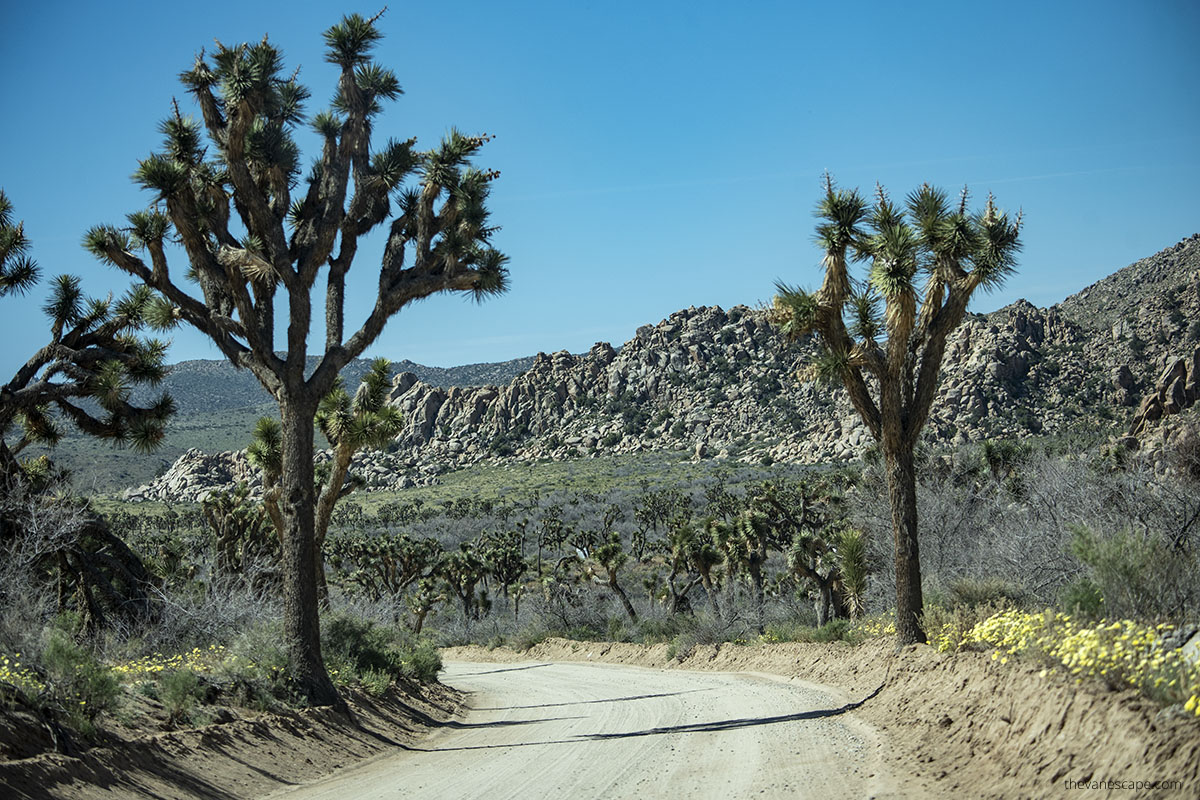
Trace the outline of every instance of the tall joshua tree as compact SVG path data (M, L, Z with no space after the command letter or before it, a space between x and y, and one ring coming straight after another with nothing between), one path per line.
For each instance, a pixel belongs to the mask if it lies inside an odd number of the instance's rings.
M202 123L175 110L161 125L165 147L141 161L133 179L154 194L153 207L128 215L128 227L98 226L87 232L86 246L101 259L134 276L162 294L154 314L159 324L188 323L208 335L233 365L250 370L279 403L281 416L280 509L284 530L284 627L293 679L312 704L325 705L339 702L320 655L314 537L316 505L313 471L314 421L320 401L333 389L340 370L375 341L390 318L411 302L441 292L463 292L480 299L505 290L507 257L492 247L486 202L496 172L474 169L470 160L490 137L450 133L434 150L418 151L413 138L372 145L383 103L402 94L395 74L372 60L372 50L382 35L372 20L351 14L325 32L326 59L340 71L332 108L311 118L323 147L303 182L294 131L305 120L302 107L310 92L284 71L280 53L268 40L229 47L219 44L210 58L203 51L180 79L199 105ZM346 324L346 281L363 235L390 220L382 256L368 278L376 293L375 304L356 329ZM307 345L314 314L324 311L324 347L315 370L306 373ZM191 288L168 266L167 241L179 242L186 253ZM286 339L280 348L275 339L277 311L287 315ZM313 292L324 276L323 310Z
M843 383L857 412L880 445L885 463L893 523L897 598L897 631L900 644L927 641L920 623L922 607L914 451L934 399L948 335L959 325L975 292L997 288L1014 271L1022 217L1011 220L989 196L982 212L969 212L966 189L954 204L945 192L926 184L909 195L903 207L894 204L880 186L871 205L855 190L838 189L826 175L825 195L818 207L817 241L824 250L824 281L819 290L810 293L778 282L775 306L784 331L794 338L815 332L823 351L814 367L819 376ZM849 275L850 260L869 261L867 280L858 284Z

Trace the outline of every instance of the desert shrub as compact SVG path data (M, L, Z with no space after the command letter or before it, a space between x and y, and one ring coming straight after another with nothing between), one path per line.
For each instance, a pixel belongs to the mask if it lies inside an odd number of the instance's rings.
M610 617L606 626L606 639L611 642L625 642L630 641L631 633L627 625L627 620L617 617Z
M1113 597L1136 587L1138 596L1120 608L1107 607L1098 613L1174 619L1200 616L1200 585L1183 576L1197 571L1195 540L1200 530L1200 487L1184 473L1163 474L1138 454L1130 454L1119 464L1082 451L1087 442L1062 440L1035 447L1018 458L993 459L994 469L976 446L929 457L920 467L918 497L923 575L927 600L951 606L960 601L989 602L1002 595L1014 604L1043 606L1060 603L1068 585L1084 575ZM891 549L891 522L880 468L869 466L849 503L854 521L867 535L869 556L877 563L887 563ZM886 569L874 571L868 586L868 612L884 610L894 592L894 576ZM1091 530L1082 550L1075 529L1081 525ZM1121 566L1121 549L1127 545L1134 548L1130 563ZM1016 496L1012 491L1014 480L1022 487Z
M980 606L1008 606L1020 604L1024 595L1023 591L1009 581L996 577L973 578L965 577L950 582L948 588L948 599L952 606L966 606L974 608Z
M228 643L264 625L263 620L279 619L279 605L274 593L255 588L242 581L217 580L206 584L196 580L165 587L159 598L159 614L152 624L124 627L121 634L128 640L134 640L144 653L185 653L196 647L206 648L212 644Z
M690 621L687 617L678 615L658 615L640 618L637 627L637 638L644 644L670 643L685 627L690 627Z
M698 643L695 634L691 632L677 634L668 645L667 656L668 660L676 660L681 662L687 659L693 652Z
M373 696L379 696L385 693L392 682L392 676L386 672L367 669L359 677L359 684L366 693Z
M70 631L72 621L60 619L56 625L48 629L40 661L46 673L51 702L64 712L71 725L87 735L95 732L94 721L99 714L116 709L121 694L119 680L110 668L100 662L90 650L74 641Z
M278 618L269 618L249 626L232 640L227 651L228 656L218 672L227 684L233 702L253 708L267 710L280 700L292 700L288 680L288 655L283 645L282 624Z
M806 641L814 626L804 624L797 621L778 621L766 625L764 631L759 637L762 642L771 644L785 642Z
M509 637L507 642L509 646L517 650L526 651L552 637L559 636L558 632L538 621L533 621L518 630Z
M360 675L370 670L392 674L399 674L399 655L391 650L391 637L387 629L371 621L339 613L328 614L322 621L322 650L325 658L331 665L340 664Z
M895 624L896 620L894 608L890 610L855 620L852 625L855 635L862 639L881 638L895 636L896 632Z
M961 603L952 605L930 604L926 606L922 619L922 626L926 630L931 642L942 652L959 649L970 637L971 633L979 624L1011 607L1003 598L991 601L971 604Z
M352 675L361 682L370 674L370 680L378 681L377 674L385 674L391 679L405 678L423 682L434 682L442 666L440 655L431 641L417 638L408 632L392 626L386 626L373 621L335 612L324 617L322 629L322 648L330 668Z
M190 670L174 670L163 674L157 679L158 688L157 695L172 722L178 722L187 716L204 698L205 690L199 676Z
M1073 530L1072 549L1081 562L1086 565L1103 601L1104 613L1109 616L1159 620L1179 618L1182 609L1195 609L1198 591L1195 581L1197 560L1188 550L1171 548L1160 537L1153 534L1136 534L1130 529L1103 534L1084 526L1075 526Z
M850 619L840 618L832 620L824 625L813 630L810 641L817 642L850 641L855 640Z
M402 660L403 673L407 678L424 683L431 683L435 681L443 665L439 651L433 643L427 639L423 639L410 647Z
M1060 605L1067 613L1078 616L1084 619L1097 620L1103 616L1104 610L1104 599L1102 591L1090 577L1081 576L1063 587L1060 593Z

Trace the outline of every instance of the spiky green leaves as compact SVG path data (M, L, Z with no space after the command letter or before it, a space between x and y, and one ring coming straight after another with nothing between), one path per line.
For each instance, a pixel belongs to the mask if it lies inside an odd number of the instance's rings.
M339 379L333 390L324 397L318 407L316 423L332 446L348 448L352 453L364 448L384 446L402 431L402 415L396 407L387 405L387 397L390 390L390 363L385 359L376 359L353 396L349 395Z
M904 208L893 204L882 187L877 187L875 203L868 206L855 190L839 190L827 176L824 196L818 207L817 241L825 248L826 280L821 292L810 295L778 282L775 318L792 337L820 327L820 320L848 319L852 335L864 340L874 339L880 332L872 303L863 292L855 292L845 267L847 251L872 262L868 275L869 290L887 302L888 333L907 336L914 326L916 296L921 290L916 277L923 271L930 277L930 298L941 301L946 287L968 297L977 287L996 288L1013 270L1019 248L1020 218L1011 222L990 197L984 211L973 215L967 211L968 194L964 188L958 203L952 205L946 192L926 184L908 195ZM828 303L838 304L838 308L823 308Z
M178 307L162 298L155 296L147 305L144 311L144 320L153 330L165 331L173 329L180 323L180 311Z
M390 362L387 358L378 358L373 360L356 393L352 406L354 413L372 413L381 410L386 404L391 385Z
M367 20L356 13L343 17L342 21L325 31L323 35L327 47L326 60L344 68L353 67L366 63L376 42L382 39L382 35L374 26L375 19Z
M31 441L54 445L62 437L60 422L70 422L89 435L149 451L161 443L167 421L174 412L174 404L166 394L147 408L130 403L134 386L156 384L164 378L166 345L158 340L145 340L136 336L157 296L146 285L135 286L118 298L86 298L78 276L60 275L53 280L43 309L51 320L51 348L43 348L8 385L4 404L0 404L0 431L6 432L13 420L21 422L24 438L13 446L14 454ZM91 229L84 240L90 249L106 258L128 248L130 236L109 226ZM132 219L138 240L161 239L165 232L156 215L147 212ZM12 224L0 212L0 223ZM88 399L92 404L78 404L77 399Z
M279 122L260 117L255 119L246 137L245 148L246 159L260 174L268 170L277 169L291 183L300 172L300 152L287 127Z
M153 208L128 214L127 219L130 225L129 231L132 237L131 244L138 249L142 249L150 245L160 245L169 233L171 225L169 217Z
M165 155L171 159L182 164L198 164L203 158L203 136L200 124L191 117L182 116L177 113L160 123L159 129L164 136L164 145Z
M477 248L472 249L464 260L464 263L476 270L478 275L471 288L473 300L480 302L489 297L497 296L507 291L509 272L507 268L508 256L492 248Z
M252 464L261 469L267 477L267 483L273 482L272 476L276 476L280 473L282 460L282 432L280 423L275 419L268 417L260 417L252 434L252 440L247 449L247 454Z
M188 184L188 171L186 165L166 155L153 154L139 162L139 166L132 176L133 180L144 188L153 191L161 199L168 199L174 196Z
M115 264L113 254L129 250L132 244L128 234L110 225L99 225L91 228L84 234L83 243L85 249L104 262Z
M820 381L827 383L840 383L853 366L850 354L843 350L836 350L826 347L820 351L812 366L813 375Z
M413 138L403 141L389 139L384 148L372 156L370 163L372 175L389 191L395 189L410 175L420 162L420 155L413 149L417 139Z
M261 108L267 104L267 98L282 81L277 77L282 65L281 53L265 38L256 45L242 44L231 48L220 45L214 56L213 82L218 85L226 108L235 108L247 100Z
M820 305L816 295L799 288L790 286L782 281L777 281L772 317L786 337L795 340L813 331L817 323Z
M304 120L304 104L311 96L310 90L294 80L288 80L278 85L276 92L271 96L272 104L266 111L268 116L282 123L291 124L298 124Z
M50 295L43 306L43 311L58 328L74 324L82 318L84 311L83 295L78 277L70 275L58 275L53 280Z
M427 182L439 187L448 188L455 186L458 182L461 167L487 142L494 138L485 134L478 136L468 136L453 128L443 139L438 148L426 154L426 161L424 167L424 175Z
M871 238L868 249L873 258L869 279L872 287L886 300L897 300L915 295L914 279L917 267L918 240L912 229L901 221L885 223Z
M49 405L45 404L39 404L23 409L18 415L20 419L24 435L29 441L52 446L56 445L62 438L62 430L55 421Z
M90 395L106 410L112 411L117 409L129 399L131 387L122 364L116 361L108 361L103 364L92 377L88 384Z
M338 116L331 111L326 110L319 113L312 119L312 128L323 137L327 139L334 139L340 134L343 122Z
M1 189L0 191L0 298L11 293L23 294L39 280L40 272L36 264L27 254L30 244L24 232L23 225L12 220L13 205Z
M824 221L818 225L816 239L818 243L827 253L837 251L843 252L848 248L856 246L863 236L860 226L866 219L869 212L869 206L856 189L846 190L838 189L827 174L825 194L817 206L816 215Z
M1008 275L1015 271L1017 253L1022 249L1019 237L1022 220L1020 213L1015 221L1010 221L1005 213L997 208L990 193L984 211L974 219L978 232L978 244L971 256L974 267L971 276L972 283L988 291L998 288Z
M334 98L333 105L336 110L346 114L356 113L368 118L375 116L383 109L380 100L393 100L404 93L394 71L373 63L360 65L354 72L354 91L348 92L340 90Z
M133 329L140 328L143 323L146 309L155 296L153 290L144 285L136 285L129 290L116 301L112 308L113 317L118 320L121 327L127 329Z
M847 304L848 328L849 334L863 342L874 342L884 333L879 310L879 296L869 291L863 291L851 294Z

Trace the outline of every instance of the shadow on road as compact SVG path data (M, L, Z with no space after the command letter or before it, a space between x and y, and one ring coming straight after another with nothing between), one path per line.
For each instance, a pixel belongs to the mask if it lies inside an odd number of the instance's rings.
M552 666L548 663L516 667L504 668L480 672L451 675L446 677L453 678L470 677L500 673L533 669Z
M478 711L490 711L519 710L556 707L579 705L622 702L682 695L700 692L713 691L713 689L695 689L685 691L665 693L647 694L615 698L598 699L583 701L500 707L476 707L471 709Z
M515 747L567 744L576 744L582 741L600 741L678 733L690 733L719 732L837 716L856 709L879 694L883 687L882 683L878 688L860 700L832 709L822 709L765 717L752 717L651 728L645 730L614 733L583 734L574 736L569 739L501 744L435 748L405 747L406 750L421 752L440 752L500 749ZM486 723L477 725L461 724L454 726L466 728L508 724L524 724L549 720L531 720L520 723Z

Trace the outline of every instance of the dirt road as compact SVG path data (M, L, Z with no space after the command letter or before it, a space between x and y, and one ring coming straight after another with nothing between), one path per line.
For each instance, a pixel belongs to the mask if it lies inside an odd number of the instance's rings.
M883 766L882 744L871 727L853 717L853 700L832 689L760 674L672 671L600 664L534 663L448 663L441 680L469 693L467 713L413 748L370 760L310 784L271 796L291 800L415 798L522 798L584 798L898 797L904 794Z

